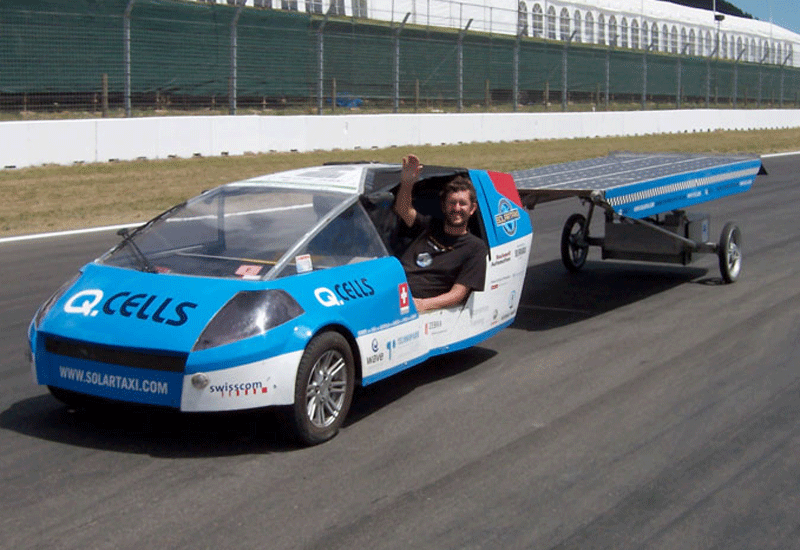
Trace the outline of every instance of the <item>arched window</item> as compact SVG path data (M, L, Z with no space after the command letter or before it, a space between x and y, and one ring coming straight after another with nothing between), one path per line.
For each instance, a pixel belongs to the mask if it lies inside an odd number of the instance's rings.
M779 42L776 47L776 64L781 65L783 64L782 46Z
M528 28L528 13L527 6L525 2L521 0L518 4L517 36L528 36L529 33Z
M621 28L621 45L624 49L628 47L628 27L627 18L623 17L621 21L620 30Z
M594 21L593 16L591 12L587 12L585 19L585 34L587 43L594 43Z
M710 31L706 31L706 56L710 57L713 54L715 46L712 36Z
M556 14L554 6L549 6L547 14L547 38L554 40L556 39Z
M793 46L790 42L786 47L786 54L788 59L787 64L787 65L792 66L794 65L793 56Z
M678 32L677 27L673 25L670 36L671 52L674 53L679 53L678 38Z
M689 40L687 31L685 27L682 27L680 32L681 40L678 46L678 53L685 54L689 49Z
M633 19L631 22L631 48L635 49L639 49L640 45L639 38L639 24L637 19Z
M662 47L662 51L666 52L670 51L669 28L665 23L662 27L662 35L661 39Z
M652 51L659 51L659 32L657 23L653 22L651 29L651 37Z
M598 34L598 44L604 45L606 44L605 33L605 19L604 14L598 14L598 22L597 26Z
M618 31L616 17L613 15L609 16L608 31L609 44L612 46L618 46Z
M532 16L533 24L533 36L538 38L542 37L544 33L543 18L543 14L542 9L540 4L536 3L533 7L533 12Z
M723 33L721 38L720 53L720 57L723 58L727 58L728 56L728 41L727 34Z
M560 36L560 40L565 41L569 40L570 34L570 18L569 11L567 8L563 8L560 12L559 23Z
M641 40L642 48L646 50L650 45L649 40L649 26L645 19L642 22L642 26L641 30L642 38Z
M575 10L573 18L575 35L574 41L578 42L582 42L582 21L581 14L579 10Z
M703 32L701 29L697 34L697 38L696 53L701 56L704 54L704 43Z
M758 60L757 46L756 42L754 38L751 38L750 45L750 61L753 62L757 62Z
M332 15L345 15L344 0L331 0L328 14Z
M297 0L281 0L281 9L289 11L298 11L298 7Z
M364 19L368 18L367 7L367 0L352 0L353 18L360 18Z

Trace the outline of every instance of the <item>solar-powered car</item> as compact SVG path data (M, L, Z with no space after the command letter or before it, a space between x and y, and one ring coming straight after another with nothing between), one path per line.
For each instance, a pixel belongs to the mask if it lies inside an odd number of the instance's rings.
M416 210L440 216L438 190L457 173L467 174L476 188L479 206L468 228L487 243L485 287L460 306L418 314L410 297L406 277L398 257L407 242L391 208L401 172L399 165L355 164L322 166L267 175L218 187L176 206L123 237L117 246L87 265L41 306L28 329L34 378L60 400L77 407L98 399L165 406L183 411L216 411L278 406L286 413L287 426L303 444L316 444L334 437L346 417L356 385L366 386L442 353L472 346L510 325L516 314L531 247L532 227L509 174L426 166L414 190Z

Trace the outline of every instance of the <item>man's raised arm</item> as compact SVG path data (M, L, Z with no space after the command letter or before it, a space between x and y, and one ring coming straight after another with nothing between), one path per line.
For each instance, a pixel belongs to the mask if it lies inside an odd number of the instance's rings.
M423 167L416 155L410 154L402 159L402 168L400 186L394 205L394 210L409 228L413 225L417 215L417 212L412 203L412 192L414 185L418 180L420 174Z

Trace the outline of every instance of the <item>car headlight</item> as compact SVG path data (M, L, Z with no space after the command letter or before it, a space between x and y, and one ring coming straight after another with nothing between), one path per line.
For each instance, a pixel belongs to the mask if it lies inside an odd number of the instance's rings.
M261 334L304 313L302 307L285 291L277 289L257 291L241 291L227 302L208 323L193 347L191 351L198 351L216 347Z
M42 321L53 306L73 285L80 276L80 272L67 281L41 305L34 318L34 326L38 329Z

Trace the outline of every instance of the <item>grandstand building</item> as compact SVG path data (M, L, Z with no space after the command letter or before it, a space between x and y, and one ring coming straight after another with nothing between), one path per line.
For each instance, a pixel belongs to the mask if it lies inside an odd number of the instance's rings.
M405 20L410 24L514 35L526 37L677 54L786 66L800 66L800 60L793 54L800 46L800 35L768 22L716 13L659 0L583 0L579 1L541 0L492 0L461 2L453 0L195 0L203 2L236 5L378 20L398 23Z

